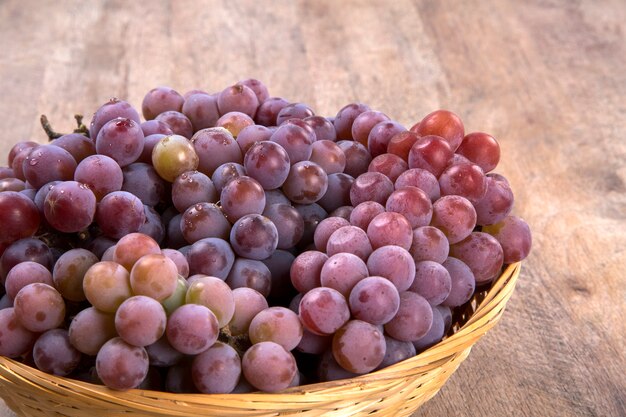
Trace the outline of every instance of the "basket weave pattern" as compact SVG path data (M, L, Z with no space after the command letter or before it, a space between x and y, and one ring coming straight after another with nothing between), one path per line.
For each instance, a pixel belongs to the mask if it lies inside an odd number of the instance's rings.
M417 408L435 395L470 352L472 346L498 322L513 291L520 272L520 262L508 266L487 292L477 293L465 312L457 320L454 334L421 354L376 372L352 379L296 387L276 394L261 393L216 395L198 394L175 394L138 390L118 392L99 386L46 374L8 358L0 357L0 395L17 414L25 416L58 416L79 417L87 416L212 416L221 417L244 416L248 417L296 415L300 417L326 416L335 417L370 415L395 417L410 416Z

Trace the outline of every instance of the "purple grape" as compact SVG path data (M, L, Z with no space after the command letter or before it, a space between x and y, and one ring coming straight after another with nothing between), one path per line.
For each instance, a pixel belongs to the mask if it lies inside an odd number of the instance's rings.
M419 188L427 194L432 202L433 202L440 198L440 190L437 178L430 172L424 169L417 168L413 168L402 173L395 181L395 188L397 189L408 186L413 186Z
M412 147L409 153L408 160L408 164L409 168L420 168L428 171L438 178L446 168L453 155L453 151L447 141L438 136L428 135L420 138Z
M301 352L306 353L317 355L320 355L326 351L331 347L332 341L332 336L327 336L317 335L308 331L304 328L302 338L296 349Z
M165 227L158 212L152 207L144 205L144 209L145 219L144 223L137 232L145 234L151 237L158 243L162 243L165 237Z
M387 334L396 339L402 341L414 341L426 335L432 325L433 315L431 306L426 299L416 293L410 291L400 292L400 305L396 316L389 322L384 327Z
M94 307L88 307L77 314L72 320L69 326L69 341L77 350L87 355L95 356L103 345L109 340L117 336L115 325L114 315L105 313L98 310Z
M213 312L208 308L202 305L196 304L185 304L174 311L167 320L166 334L169 342L174 348L182 353L189 355L199 354L207 349L217 341L219 331L218 322Z
M269 307L265 296L252 288L243 287L233 289L232 293L235 306L232 318L228 325L231 334L235 336L247 334L252 321L257 314Z
M394 183L400 175L408 170L408 165L404 160L396 155L388 153L384 153L373 158L368 167L368 172L379 172L385 175Z
M276 121L278 113L286 106L290 104L288 101L282 98L278 97L271 97L262 101L258 108L255 116L255 120L259 125L268 126L273 126L277 125Z
M446 236L450 244L456 243L467 237L473 230L476 225L476 212L470 201L461 196L450 195L444 196L437 200L433 205L433 214L431 224L441 230Z
M259 103L263 102L269 98L269 94L267 86L262 82L256 79L252 78L241 80L236 85L245 85L253 91L257 97Z
M367 267L370 275L383 277L387 279L396 287L398 291L405 291L412 285L415 277L415 263L410 253L405 249L395 245L388 245L379 248L372 252L367 261Z
M385 278L378 276L371 276L363 279L356 283L350 293L349 300L349 304L351 312L354 318L376 325L383 325L393 319L398 310L400 302L399 292L392 282Z
M423 336L419 339L412 342L412 344L417 352L421 352L436 344L441 341L444 335L445 325L443 316L438 308L433 308L433 318L432 325L429 331Z
M326 251L329 257L339 253L344 252L356 255L365 261L373 250L372 245L368 236L363 230L355 226L344 226L333 233L328 239Z
M51 189L46 196L44 203L44 212L47 222L56 229L62 232L69 233L77 232L85 229L93 222L96 211L96 198L94 194L86 185L73 181L64 181Z
M322 286L332 288L340 293L347 299L354 286L360 281L370 275L363 259L351 253L341 252L330 256L325 262L320 272L320 282Z
M401 214L393 212L386 212L378 215L372 219L367 228L367 236L371 244L372 248L376 249L383 246L390 245L397 245L407 250L411 247L412 241L412 230L410 222Z
M74 175L74 180L89 186L99 202L108 193L121 190L124 180L123 171L115 160L105 155L92 155L81 161L76 168Z
M15 297L20 290L27 285L38 282L54 286L53 282L52 275L48 269L42 265L38 263L30 261L26 261L16 265L8 272L4 285L6 293L10 300L14 300Z
M144 347L136 347L128 344L118 337L110 340L104 344L98 353L96 360L96 368L98 376L107 387L117 390L125 390L138 387L143 382L147 375L149 366L149 359Z
M224 240L217 238L205 238L193 243L187 254L187 258L189 265L191 275L198 274L202 274L217 277L225 281L233 265L235 256L229 244Z
M141 123L140 126L147 142L148 137L154 135L169 136L175 133L170 129L168 125L161 121L153 120L149 120ZM141 160L146 147L144 145L144 151L142 151L142 157L140 158L140 162L148 162Z
M370 131L367 139L368 149L373 157L389 152L387 148L390 141L396 134L407 131L406 128L397 122L393 121L381 121L373 126ZM402 161L406 161L405 157Z
M287 308L278 306L274 306L260 311L252 320L249 327L249 332L250 341L254 344L269 341L274 342L280 345L288 351L292 350L300 343L303 332L303 328L301 323L297 314Z
M117 310L115 316L115 328L120 337L127 343L134 346L144 347L153 344L163 336L167 320L166 313L162 305L154 299L143 295L138 295L129 298L122 303Z
M211 178L219 197L219 195L225 186L227 184L233 179L241 177L246 175L246 171L244 167L238 163L228 162L221 165L215 169Z
M264 211L265 205L265 193L260 183L251 177L243 176L234 179L227 183L222 190L220 199L222 208L229 220L233 223L245 215L254 214L260 214Z
M304 294L299 305L299 317L305 329L317 335L332 335L349 320L350 316L349 307L345 297L341 293L331 288L323 287L319 287L311 290Z
M262 215L266 217L276 226L278 237L277 249L289 249L295 246L301 239L304 233L304 220L298 211L290 205L282 204L275 204L267 206Z
M386 345L382 330L378 327L372 324L359 320L351 320L338 330L333 337L332 349L333 355L338 364L349 372L361 374L369 372L377 368L384 359L386 350Z
M328 186L324 195L318 200L318 204L326 210L330 212L342 207L351 206L350 191L355 180L350 175L343 173L334 173L329 175L328 176Z
M102 127L108 122L116 118L124 118L132 120L139 124L140 122L140 118L138 112L127 102L116 98L112 98L106 103L101 106L94 114L89 129L89 137L95 142L98 134Z
M470 202L475 203L481 200L485 196L487 189L487 183L486 178L482 170L478 165L465 163L459 163L446 168L439 177L440 190L442 195L458 195L467 198Z
M72 179L77 165L76 161L70 153L61 147L51 145L43 145L32 148L22 163L22 167L24 179L35 188L39 188L52 181L66 181Z
M449 255L449 244L448 240L443 232L437 228L432 226L424 226L413 229L413 241L410 249L409 250L415 262L426 261L433 261L439 263L443 263Z
M217 100L219 111L222 115L227 113L236 111L244 113L253 118L259 105L259 101L254 91L245 85L241 84L236 84L226 88L218 95Z
M451 291L451 287L452 283L450 274L444 266L438 263L431 261L422 261L416 263L415 270L415 279L409 290L417 293L424 297L433 306L440 304L447 299Z
M116 118L106 123L99 132L95 142L98 154L102 154L110 157L116 161L122 167L137 161L142 152L144 143L144 135L138 122L130 119L120 118Z
M0 308L0 355L12 358L17 358L29 352L38 336L38 333L29 330L22 325L17 319L14 307Z
M267 392L276 392L288 388L297 373L297 367L295 359L292 354L279 345L273 342L262 342L254 345L246 351L242 359L242 368L245 379L257 389Z
M231 225L224 215L220 208L216 204L203 202L195 204L189 207L183 214L180 221L180 229L186 241L192 243L204 238L214 237L222 239L227 239L231 230Z
M38 338L33 347L33 357L36 367L44 372L55 375L62 376L66 376L73 372L79 365L81 358L81 353L75 348L70 343L67 330L61 329L53 329L45 332Z
M158 133L156 134L146 135L144 139L144 146L141 154L137 161L140 162L152 164L152 153L154 149L158 142L165 138L169 136L174 136L173 132L163 122L151 121L152 122L159 123L167 127L167 128L170 133L166 134L162 134Z
M164 123L173 131L175 135L179 135L189 139L191 138L194 132L192 123L184 114L178 111L170 110L161 113L156 116L156 120Z
M195 133L191 139L194 147L199 158L198 170L208 176L212 175L216 168L225 163L230 162L241 163L243 159L241 151L233 136L228 130L218 127L199 130Z
M314 141L307 130L294 124L286 123L278 128L272 135L270 138L271 141L277 143L283 147L288 154L290 162L292 165L298 162L306 161L310 158L312 150L311 146Z
M367 105L360 103L351 103L339 110L333 122L338 140L353 140L352 129L353 124L356 118L362 113L371 110Z
M320 274L323 266L328 259L328 256L324 253L320 251L306 251L299 254L295 259L291 266L290 271L291 282L296 290L302 293L306 293L314 288L321 286Z
M337 230L342 227L350 225L348 221L343 218L339 217L328 217L321 221L315 231L314 236L314 241L316 248L320 251L326 251L328 241L331 235Z
M146 205L153 207L162 202L168 201L169 187L161 177L157 173L151 165L143 163L133 163L123 168L123 181L122 190L130 192L136 196Z
M342 140L337 142L337 145L341 148L344 153L346 160L344 171L347 174L355 178L368 171L369 164L373 158L365 146L358 142L350 140Z
M100 260L91 252L85 249L79 248L74 248L62 254L55 264L52 275L54 286L65 299L78 302L86 300L83 288L83 279L86 272L91 266Z
M485 196L474 204L477 215L477 224L483 226L499 223L509 214L512 209L514 201L514 196L509 184L505 181L500 181L489 173L486 177L486 184L487 184Z
M385 356L383 360L377 369L382 369L407 359L416 355L416 350L414 344L408 341L401 341L393 338L385 334L385 341L386 345Z
M237 258L234 263L225 282L233 289L242 288L248 288L256 291L265 297L269 296L272 283L272 276L268 267L261 261L243 258Z
M373 201L384 205L387 199L394 190L393 182L388 177L381 173L377 172L368 172L358 176L355 180L350 191L350 198L353 206L356 206L366 201Z
M183 105L184 99L182 95L170 87L161 86L163 87L157 87L152 89L144 96L142 104L142 112L145 119L149 120L153 119L163 112L170 111L180 111Z
M326 140L334 142L337 140L337 137L335 129L331 121L324 117L320 116L310 116L303 119L304 122L308 124L312 128L315 133L316 137L318 141Z
M25 286L19 291L15 297L14 302L15 314L18 320L24 327L33 332L43 332L58 327L62 324L65 317L66 306L62 296L52 286L42 283L33 283Z
M324 382L354 378L360 375L346 370L338 364L333 355L332 348L322 353L317 370L317 374L320 381Z
M93 140L82 134L73 133L64 135L54 140L50 143L51 145L58 146L66 150L73 156L75 161L79 163L87 157L96 154L96 149Z
M252 144L246 153L244 159L244 165L247 175L253 178L259 182L265 190L269 190L278 188L284 184L290 173L290 160L286 150L282 146L277 143L269 141L261 141Z
M494 225L484 227L483 231L493 236L500 244L503 250L504 263L508 264L521 261L527 257L530 251L532 244L532 238L529 226L523 219L515 216L507 216L504 220Z
M145 214L142 201L132 194L124 191L118 191L107 194L99 203L96 212L95 219L105 236L118 239L130 233L137 232L145 222Z
M27 238L35 234L39 227L41 219L38 209L34 202L27 197L15 191L4 191L0 193L0 223L2 227L0 231L0 243L9 244L23 238Z
M0 258L0 269L3 285L7 274L14 266L22 262L29 261L36 262L44 266L49 270L51 270L54 262L52 253L49 247L43 241L33 238L26 238L15 241L6 248ZM3 223L3 228L7 227L7 223ZM3 200L0 197L0 202Z
M194 132L203 129L213 127L215 126L220 116L217 104L217 98L211 95L199 93L200 94L193 94L186 98L182 107L182 113L189 119L192 124Z
M355 206L350 215L350 220L349 218L351 224L360 228L365 231L366 231L369 224L373 218L382 213L385 212L385 207L381 204L377 202L373 201L365 201Z
M504 259L503 250L499 242L492 236L486 233L480 232L473 232L466 238L450 247L450 255L464 262L472 271L477 285L488 283L497 278L502 268Z
M450 293L442 304L449 307L456 307L468 302L474 293L475 287L475 278L470 268L460 260L449 256L443 264L442 264L449 273L451 280L451 286Z
M409 222L413 229L420 227L429 225L432 218L432 204L427 194L418 188L411 186L397 188L389 197L386 202L386 210L402 214Z
M243 256L250 259L261 260L268 258L276 249L278 244L278 231L273 222L266 217L258 214L248 214L237 220L233 226L230 233L230 242L233 249L239 256Z
M217 341L214 345L194 358L191 369L193 381L200 392L213 394L224 393L224 394L232 392L239 381L241 374L241 361L236 351L231 346Z

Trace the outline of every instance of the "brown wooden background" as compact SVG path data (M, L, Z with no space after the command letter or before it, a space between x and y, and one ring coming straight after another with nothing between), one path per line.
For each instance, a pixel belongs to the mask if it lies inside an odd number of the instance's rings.
M519 284L501 323L483 339L438 396L417 412L415 416L625 416L626 408L626 3L622 0L398 1L38 1L0 0L0 149L5 156L14 142L26 139L45 140L37 119L45 112L58 130L69 130L74 112L90 114L112 95L122 97L139 107L144 94L155 85L169 85L182 92L196 87L216 92L242 78L255 77L266 82L272 94L307 103L322 115L334 115L341 106L353 101L364 101L408 126L437 107L455 111L464 119L467 131L484 130L498 138L504 153L499 171L509 178L517 197L515 211L529 222L534 232L534 251L525 264Z

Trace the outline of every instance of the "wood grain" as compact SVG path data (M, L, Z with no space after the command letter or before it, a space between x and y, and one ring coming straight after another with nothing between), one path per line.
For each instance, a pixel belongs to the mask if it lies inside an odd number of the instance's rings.
M71 130L75 111L88 115L111 96L120 96L139 106L144 94L155 85L169 85L182 92L196 87L215 92L246 76L264 80L273 94L310 104L319 114L330 115L352 100L365 102L409 126L437 107L453 110L464 119L467 131L483 130L499 139L504 154L498 171L508 177L516 194L515 212L530 222L534 235L534 247L502 322L475 347L470 356L439 394L418 411L415 416L626 416L626 139L626 3L620 0L582 1L551 0L515 1L314 1L154 1L150 2L5 0L0 2L0 149L3 156L17 140L46 138L38 125L39 114L46 113L58 130ZM0 409L0 417L11 414Z

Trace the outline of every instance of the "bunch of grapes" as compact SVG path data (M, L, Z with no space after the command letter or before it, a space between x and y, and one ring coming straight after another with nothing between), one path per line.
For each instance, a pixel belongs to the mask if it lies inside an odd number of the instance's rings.
M270 96L264 83L249 78L214 94L194 89L184 95L164 86L148 91L141 106L145 122L128 102L112 98L95 112L89 130L60 136L43 145L30 140L15 144L8 155L8 166L0 168L0 276L2 281L0 307L0 355L18 359L49 373L102 384L117 390L141 388L179 392L219 393L260 391L273 392L301 384L347 378L374 371L409 358L441 341L449 333L454 309L464 307L477 289L486 288L501 273L503 266L526 258L532 241L527 223L510 214L515 198L505 177L492 172L500 160L500 147L492 136L480 132L465 134L461 119L449 111L437 110L409 128L361 103L348 104L333 117L318 116L305 104Z

